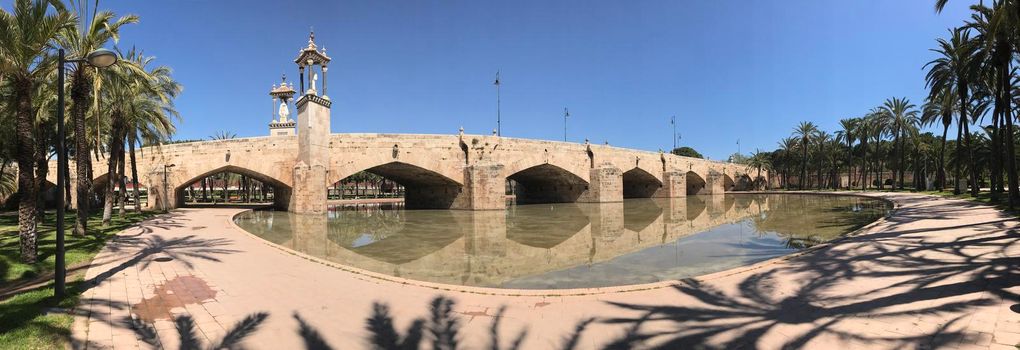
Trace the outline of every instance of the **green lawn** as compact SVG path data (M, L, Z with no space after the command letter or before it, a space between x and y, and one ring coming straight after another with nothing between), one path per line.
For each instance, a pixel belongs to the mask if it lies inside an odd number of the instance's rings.
M84 287L82 282L83 270L74 271L72 267L85 265L100 251L110 237L135 223L151 217L152 213L132 214L122 217L115 214L111 225L102 228L100 224L101 213L90 217L90 234L84 237L70 236L75 217L73 211L66 216L67 234L65 244L67 265L69 269L67 296L59 301L53 297L52 283L29 289L0 302L0 349L43 349L64 348L69 336L73 317L62 313L47 313L47 309L58 308L70 309L75 305ZM17 217L15 213L0 213L0 291L40 281L48 281L54 265L55 237L55 215L48 211L45 224L39 226L39 262L30 265L20 262L20 249L17 228Z

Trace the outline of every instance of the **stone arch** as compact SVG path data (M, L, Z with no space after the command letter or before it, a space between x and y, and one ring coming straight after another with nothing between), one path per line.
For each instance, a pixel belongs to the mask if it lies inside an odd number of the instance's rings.
M522 169L511 174L506 178L517 183L514 187L514 194L518 203L552 203L575 202L588 188L588 182L577 175L561 167L546 163Z
M99 207L101 209L103 204L106 188L108 187L109 175L108 171L94 176L90 193L92 202L91 204L93 208ZM130 183L130 179L125 174L125 182ZM72 183L72 193L77 192L74 188L75 184Z
M689 171L686 173L687 195L696 195L706 191L706 180L700 175L693 171Z
M735 189L736 184L732 177L725 173L722 174L723 186L723 190L727 192L731 191Z
M348 173L345 178L358 172L363 171L374 174L393 181L399 184L405 188L405 207L409 209L448 209L454 206L463 191L463 187L461 183L438 172L415 165L401 161L392 161ZM343 178L331 180L331 184L343 179Z
M623 173L622 176L623 198L649 198L662 188L662 182L653 175L638 166Z
M377 154L373 153L358 155L348 158L354 160L339 164L335 163L329 170L327 176L327 184L333 184L359 172L374 169L385 171L389 168L393 170L401 170L393 167L395 165L406 165L406 170L423 171L429 174L441 177L453 182L458 186L463 185L463 164L457 159L453 163L431 162L422 162L420 157L399 156L394 158L389 151L384 154ZM373 172L373 173L396 181L396 178L391 178L383 174ZM406 147L398 147L402 150Z
M745 174L738 174L735 180L735 184L733 190L736 191L746 191L751 190L755 188L754 182L749 175Z
M258 171L239 166L231 165L220 166L220 167L197 174L189 174L182 177L184 180L172 184L173 197L176 207L181 207L185 205L185 189L203 178L219 173L231 173L243 175L256 180L273 188L273 196L274 206L280 209L287 209L292 191L292 187L280 180L269 175L264 174ZM172 172L168 182L177 178Z

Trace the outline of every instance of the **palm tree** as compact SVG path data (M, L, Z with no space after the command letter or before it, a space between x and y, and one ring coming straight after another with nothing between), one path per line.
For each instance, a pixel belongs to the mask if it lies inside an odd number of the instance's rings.
M1009 186L1009 205L1012 210L1020 193L1020 188L1017 183L1017 171L1015 161L1015 145L1012 141L1014 136L1012 110L1012 87L1013 73L1011 65L1014 51L1017 46L1017 23L1020 18L1020 1L994 1L989 8L982 3L971 7L974 12L967 26L976 30L978 35L973 39L981 44L979 51L984 60L981 67L986 78L985 85L995 104L993 112L992 147L994 158L992 176L993 184L1002 184L1000 166L1005 163ZM993 185L992 192L993 197L997 196L1000 187ZM1004 124L1004 129L999 127L1000 122ZM1006 157L1004 163L1001 158Z
M928 101L924 106L921 121L922 126L932 125L940 122L943 128L940 147L938 153L937 165L936 186L939 191L944 190L946 181L945 172L945 153L947 138L947 132L953 121L953 114L956 109L955 93L949 85L940 90L934 90L929 94Z
M71 79L71 118L73 122L74 146L77 179L76 183L77 199L77 223L73 234L82 235L86 233L87 221L90 211L90 193L92 186L90 152L91 146L87 131L86 116L89 111L89 87L101 85L93 80L97 77L94 70L83 64L78 63L70 71ZM71 1L75 8L75 19L78 25L64 27L58 38L59 45L66 50L70 59L82 59L95 50L101 48L112 40L116 42L119 38L120 28L125 25L138 22L138 16L128 15L115 19L115 14L108 11L93 12L90 16L84 9L82 1ZM94 109L94 116L99 122L99 111ZM98 103L98 96L94 96L94 103ZM94 140L98 145L99 139Z
M825 159L827 158L825 148L826 144L832 141L832 136L827 132L820 130L816 130L814 137L815 141L818 146L818 150L816 156L818 159L818 166L816 172L817 186L819 190L824 189L823 172Z
M111 112L111 124L109 149L112 154L109 158L110 174L117 174L116 179L122 181L125 176L123 172L125 142L130 150L132 173L133 193L136 211L140 211L140 201L135 151L135 144L140 140L152 144L159 144L167 140L176 131L172 119L179 119L179 115L173 106L173 99L181 90L180 84L172 79L170 69L164 66L149 67L153 60L132 49L125 54L121 64L103 71L103 79L110 81L103 97L111 102L107 103ZM104 225L109 223L112 209L112 188L114 184L112 180L108 185L103 218Z
M781 140L779 144L780 148L778 152L779 156L780 164L782 164L782 180L783 188L789 189L789 173L792 162L793 155L797 148L799 143L798 139L794 137L788 137Z
M896 171L899 175L899 178L893 189L903 189L905 164L904 159L904 140L900 140L905 136L907 129L908 129L919 123L918 112L915 105L911 104L907 98L893 98L886 100L880 108L881 114L887 121L894 138L894 150L896 153Z
M969 29L965 28L958 28L950 31L952 37L948 40L942 38L938 39L939 48L931 50L942 56L926 64L925 68L930 67L926 75L927 87L932 91L940 91L946 89L951 89L956 92L956 97L958 101L958 139L965 137L970 161L973 162L973 150L971 146L969 128L970 121L967 115L967 107L970 103L969 92L974 79L977 75L977 68L975 63L980 61L976 55L977 44L970 38ZM971 194L976 196L978 189L976 165L970 164L972 185ZM960 162L956 162L954 169L956 181L954 193L959 194L962 190L960 179ZM963 147L957 147L957 159L963 159Z
M847 190L852 186L853 172L853 143L857 135L857 131L860 120L856 118L840 119L840 127L843 129L836 132L838 138L839 138L846 142L847 150L847 173L848 175Z
M760 190L763 183L761 175L762 169L767 169L771 168L771 163L769 157L770 155L766 152L762 152L756 149L749 159L747 164L749 168L752 168L757 170L756 176L753 182L756 188Z
M799 182L800 189L805 189L805 180L807 176L808 153L810 140L818 130L816 126L811 122L803 121L794 130L794 135L799 138L801 142L802 152L803 156L802 157L801 172Z
M58 32L67 27L71 19L59 1L28 0L14 1L13 14L0 7L0 72L3 80L9 80L12 101L8 105L14 108L16 131L16 147L15 156L18 167L19 220L19 234L21 259L27 263L34 263L37 259L37 191L33 164L37 150L36 140L33 132L36 128L33 101L33 93L36 85L42 77L54 68L54 57L47 55Z
M879 189L882 189L883 183L881 176L882 170L878 163L882 136L886 133L887 127L878 108L873 108L862 120L862 122L858 125L862 149L862 190L866 190L868 185L868 164L869 141L874 140L873 146L874 150L871 153L875 171Z

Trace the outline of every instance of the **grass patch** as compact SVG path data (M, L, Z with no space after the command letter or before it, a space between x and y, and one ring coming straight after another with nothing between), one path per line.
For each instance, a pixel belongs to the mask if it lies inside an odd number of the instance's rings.
M89 263L111 237L134 224L151 217L154 213L130 213L123 217L115 214L109 226L101 227L101 214L95 214L89 217L89 235L78 237L70 234L75 218L74 212L66 214L65 258L69 271L66 297L59 300L53 297L52 282L16 294L0 303L0 349L45 349L64 348L70 337L70 329L74 318L66 313L47 313L51 308L72 309L77 303L81 294L85 289L82 271L72 272L70 267ZM39 226L39 262L32 264L21 263L16 213L0 213L0 290L32 282L53 272L55 255L55 213L48 212L44 223Z
M5 213L0 216L0 289L8 285L32 279L38 276L53 272L55 264L55 213L46 212L46 221L39 226L38 249L39 257L37 262L33 264L23 263L20 258L20 248L16 213ZM110 237L138 222L153 216L153 212L131 213L124 216L114 215L109 226L101 227L101 214L91 215L89 221L89 234L85 236L77 236L71 235L76 215L70 211L65 217L65 259L67 267L88 263L103 247Z

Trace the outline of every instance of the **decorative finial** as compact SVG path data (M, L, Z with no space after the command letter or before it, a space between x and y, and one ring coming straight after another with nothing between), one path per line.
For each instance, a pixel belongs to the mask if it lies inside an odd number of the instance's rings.
M497 134L497 130L495 129L493 129L492 134L494 136L498 135Z
M313 25L310 29L309 44L313 44L314 42L315 35L314 34L314 29Z
M285 85L286 81L286 74L284 73L281 78L282 78L282 85Z

